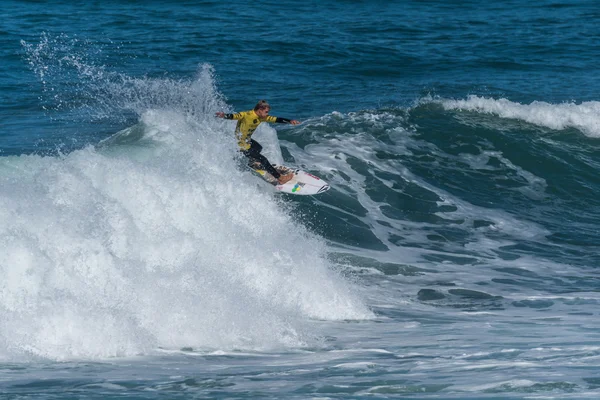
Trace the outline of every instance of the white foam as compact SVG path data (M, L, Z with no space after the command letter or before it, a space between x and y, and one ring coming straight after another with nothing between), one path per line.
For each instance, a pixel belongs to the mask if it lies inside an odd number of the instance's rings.
M556 130L562 130L568 128L574 128L579 130L589 137L600 137L600 102L596 101L583 102L578 104L573 102L555 104L539 101L535 101L529 104L522 104L503 99L486 98L473 95L464 100L439 100L445 109L454 110L466 110L497 115L503 118L515 119Z
M236 144L229 126L212 117L218 105L204 84L210 71L203 70L199 79L187 86L193 100L206 101L194 107L198 114L188 114L189 98L160 109L148 109L140 115L141 140L123 144L114 141L97 149L89 147L61 157L24 156L3 159L0 168L0 270L0 318L3 328L0 332L0 353L18 361L28 354L55 359L98 358L143 354L157 348L256 349L303 346L314 342L317 333L306 322L311 319L341 320L370 318L372 314L347 282L331 269L322 240L294 221L284 203L271 193L257 189L256 178L249 173L239 173ZM169 85L136 82L151 97L156 86L160 92ZM143 109L145 99L131 107Z
M538 383L527 379L511 379L507 380L479 385L465 386L454 386L453 389L471 392L479 392L505 389L516 389L525 388L533 386Z

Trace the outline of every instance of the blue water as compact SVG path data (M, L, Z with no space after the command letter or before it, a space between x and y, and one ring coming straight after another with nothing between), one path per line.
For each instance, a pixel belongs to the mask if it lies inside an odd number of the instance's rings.
M289 398L293 399L404 398L471 399L596 399L600 394L600 273L600 86L597 69L600 7L593 0L487 1L373 1L317 2L92 2L80 5L64 2L6 1L0 31L0 51L4 62L0 79L0 397L11 399ZM315 197L279 195L242 166L233 135L234 122L214 118L216 111L244 111L261 99L270 101L273 115L302 120L299 126L261 124L255 135L271 161L300 167L327 180L333 189Z

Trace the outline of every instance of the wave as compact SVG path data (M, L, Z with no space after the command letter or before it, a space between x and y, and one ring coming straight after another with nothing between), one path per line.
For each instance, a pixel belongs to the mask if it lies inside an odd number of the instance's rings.
M104 89L96 92L97 100L110 108L127 109L138 114L138 124L119 133L99 144L56 157L28 155L0 159L0 217L4 222L0 228L0 273L3 277L0 293L0 359L18 361L33 357L56 359L94 359L145 354L160 348L178 349L184 347L227 351L313 346L321 340L311 320L365 319L374 316L357 293L355 285L343 278L327 255L327 248L322 238L309 231L291 206L257 184L258 180L248 172L241 172L230 121L215 120L213 112L227 108L215 88L211 66L201 66L197 80L178 82L166 79L123 79L132 85L119 88L98 74L93 84Z
M541 101L535 101L529 104L522 104L505 99L497 99L481 97L473 95L464 100L456 100L444 99L434 101L440 103L446 110L464 110L497 115L502 118L521 120L539 126L557 130L572 128L579 130L587 136L594 138L600 137L600 102L596 101L583 102L579 104L571 103L554 104Z
M511 298L514 284L525 297L538 295L539 283L563 269L573 276L583 261L570 257L552 235L582 228L578 220L564 222L564 208L585 215L571 199L573 178L556 183L557 172L570 178L575 161L554 164L564 146L532 143L531 136L506 131L501 120L481 127L440 109L466 110L522 120L544 127L568 126L556 111L564 106L535 103L528 105L471 96L463 101L427 99L410 109L381 109L316 116L293 128L293 141L284 126L280 131L287 161L314 172L332 183L332 189L321 197L288 201L256 186L260 181L242 170L232 135L234 122L214 119L214 112L230 109L216 88L212 66L201 66L196 80L130 78L67 57L62 67L76 67L94 114L103 118L133 113L136 123L98 143L59 157L25 156L0 160L0 217L11 222L0 229L0 273L8 277L0 295L0 317L7 330L0 334L0 357L17 358L30 355L54 358L95 358L146 353L158 348L176 349L186 347L228 351L310 346L321 341L312 319L336 320L373 318L364 301L399 309L408 303L400 291L442 296L441 305L462 306L466 297L494 298L492 308ZM383 274L394 284L382 289L378 283L366 290L342 277L337 268L351 274ZM283 161L274 129L262 125L256 134L273 161ZM57 56L54 44L29 47L34 65L52 63ZM584 107L572 105L570 114L584 113ZM437 286L449 284L454 288L444 291ZM566 281L558 290L574 288ZM489 291L476 290L480 285L489 285ZM42 76L51 87L50 74Z

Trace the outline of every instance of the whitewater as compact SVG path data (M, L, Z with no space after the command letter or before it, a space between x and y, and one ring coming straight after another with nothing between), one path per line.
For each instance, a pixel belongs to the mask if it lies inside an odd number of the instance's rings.
M280 346L305 346L319 341L303 325L306 318L334 320L372 318L372 314L328 262L324 242L311 233L276 195L265 191L248 172L240 174L233 142L226 139L219 121L195 120L173 110L145 111L137 126L110 139L123 142L135 130L142 130L142 138L134 146L126 143L85 148L60 157L20 156L2 160L3 195L1 206L3 221L12 221L1 228L3 286L1 301L4 310L3 357L8 360L37 356L57 359L132 356L160 348L271 349Z

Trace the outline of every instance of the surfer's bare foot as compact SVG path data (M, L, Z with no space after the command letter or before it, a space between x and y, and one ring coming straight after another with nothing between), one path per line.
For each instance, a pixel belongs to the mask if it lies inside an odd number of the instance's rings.
M284 184L291 180L293 178L293 174L292 173L288 173L288 174L280 176L280 177L278 180L279 184Z

